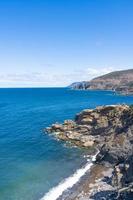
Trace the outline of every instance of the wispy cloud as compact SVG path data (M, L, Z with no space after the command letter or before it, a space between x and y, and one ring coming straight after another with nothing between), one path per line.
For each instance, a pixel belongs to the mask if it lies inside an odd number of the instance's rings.
M116 69L115 67L104 67L102 68L98 68L100 69L94 68L89 68L86 70L88 75L92 78L94 78L94 77L109 73L110 72L115 71ZM117 68L118 71L119 70L121 70L123 68Z
M39 87L44 86L42 87L55 86L66 86L76 81L90 80L95 77L108 73L115 70L115 68L111 67L107 67L105 68L98 69L96 68L89 68L82 70L83 69L71 72L73 73L54 73L56 72L51 73L45 72L47 73L36 72L32 73L14 74L1 74L0 77L0 87Z

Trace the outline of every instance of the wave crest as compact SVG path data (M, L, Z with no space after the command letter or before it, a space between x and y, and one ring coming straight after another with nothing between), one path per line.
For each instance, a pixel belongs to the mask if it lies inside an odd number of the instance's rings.
M87 164L83 167L82 168L77 170L73 175L65 179L63 182L59 183L60 184L50 190L49 192L44 195L45 196L40 199L41 200L57 200L57 198L59 198L63 193L65 191L68 189L72 188L72 186L76 184L85 173L90 169L93 164L94 160L95 162L96 157L97 153L96 155L92 157L92 161L87 162Z

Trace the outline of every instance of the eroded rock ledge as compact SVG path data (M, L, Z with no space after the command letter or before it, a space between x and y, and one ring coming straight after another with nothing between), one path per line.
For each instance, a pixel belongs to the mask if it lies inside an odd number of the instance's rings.
M117 192L125 198L125 195L133 195L133 135L133 106L121 105L112 105L110 106L101 106L94 109L87 109L83 111L76 115L75 120L65 120L63 124L56 123L46 129L48 133L54 133L56 138L61 140L68 141L75 145L82 147L89 148L99 148L99 153L97 156L96 162L101 164L109 163L114 169L112 179L112 186L116 188Z

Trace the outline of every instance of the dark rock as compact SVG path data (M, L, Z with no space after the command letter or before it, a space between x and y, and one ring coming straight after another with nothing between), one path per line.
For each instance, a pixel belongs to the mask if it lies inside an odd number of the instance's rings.
M47 133L55 133L55 135L58 139L71 142L71 143L80 147L91 148L98 148L99 152L96 158L96 162L102 164L111 165L114 167L114 171L112 180L112 184L115 188L115 194L117 194L116 199L123 199L132 196L133 188L133 107L125 105L112 105L110 106L100 106L93 110L89 109L85 110L81 112L76 115L75 121L69 120L65 120L63 124L59 124L57 123L52 125L51 127L47 128Z

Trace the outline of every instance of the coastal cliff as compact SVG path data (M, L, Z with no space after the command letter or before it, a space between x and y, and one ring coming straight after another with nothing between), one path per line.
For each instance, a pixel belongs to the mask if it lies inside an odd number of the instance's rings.
M111 178L111 186L113 189L113 194L115 194L115 197L111 197L111 199L129 199L133 197L133 106L123 105L112 105L108 106L101 106L94 109L88 109L84 110L76 115L75 120L65 120L63 124L56 123L46 129L48 133L54 133L55 137L61 140L69 142L79 147L82 147L87 149L91 149L93 152L98 149L99 151L98 156L97 154L95 165L99 164L103 167L109 165L113 170Z
M77 89L94 90L110 90L118 92L116 93L129 94L133 94L133 69L128 69L130 70L116 71L112 72L102 76L95 78L90 81L86 81L80 82L72 83L69 87L73 89Z

